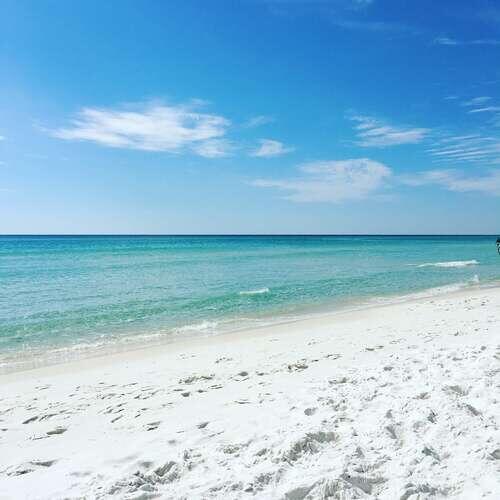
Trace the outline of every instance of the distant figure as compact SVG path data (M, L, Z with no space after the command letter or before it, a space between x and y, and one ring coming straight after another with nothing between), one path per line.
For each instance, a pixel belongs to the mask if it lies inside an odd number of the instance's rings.
M498 253L500 254L500 237L497 237L496 244Z

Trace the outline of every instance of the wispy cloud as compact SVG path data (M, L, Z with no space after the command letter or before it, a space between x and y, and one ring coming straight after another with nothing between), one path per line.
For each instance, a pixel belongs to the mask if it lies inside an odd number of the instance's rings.
M488 106L486 107L473 109L468 111L468 113L474 114L475 113L494 112L500 112L500 106Z
M479 96L460 103L467 111L467 115L477 115L478 119L486 116L479 128L474 129L470 132L461 134L445 133L434 133L434 140L427 152L432 156L433 163L443 167L453 167L459 163L468 163L481 166L500 165L500 137L494 133L488 134L484 131L500 125L500 105L489 105L492 98L488 96Z
M450 46L459 45L459 42L456 40L451 38L445 37L439 37L434 39L434 42L439 45L448 45Z
M421 142L431 130L424 128L406 127L389 125L382 121L369 116L359 115L351 115L349 118L356 123L355 128L358 138L357 145L364 147L383 147L406 144L413 144Z
M259 142L259 147L250 153L251 156L260 157L271 157L280 156L290 152L294 151L294 148L292 147L285 146L282 142L274 140L268 139L261 139Z
M370 8L375 2L374 0L263 0L271 9L276 14L302 14L305 10L315 12L334 26L345 30L371 32L375 34L402 35L417 35L422 32L417 28L406 24L395 22L387 22L386 20L373 18L367 15Z
M297 202L313 202L336 203L347 201L364 199L374 195L385 186L386 181L392 174L391 169L383 164L366 158L335 161L319 161L307 163L299 167L300 175L293 178L272 180L260 179L253 182L256 187L273 188L286 192L286 198Z
M475 106L483 104L491 100L491 96L480 96L471 99L462 103L465 106Z
M500 170L492 170L485 174L476 176L465 175L462 171L451 169L435 170L424 171L401 179L403 183L413 186L436 185L451 191L458 192L477 192L491 195L500 196Z
M446 37L438 37L434 39L435 43L439 45L452 46L459 46L472 45L470 46L479 45L491 45L493 46L500 45L500 40L494 39L483 39L463 40L459 40L454 38Z
M332 24L340 28L357 31L364 31L376 33L417 35L420 33L418 29L404 24L396 23L391 23L383 21L376 21L362 20L335 16L332 20Z
M468 162L496 164L500 162L500 139L489 136L485 136L479 133L474 134L447 136L435 142L427 151L432 157L434 162L439 163L448 163Z
M198 144L194 145L192 149L196 153L200 156L207 158L219 158L227 156L232 153L235 148L232 142L224 139L211 139L202 141Z
M243 124L243 127L248 128L255 128L266 124L274 122L274 118L270 116L264 115L259 115L251 118Z
M229 120L219 115L204 113L197 110L201 105L200 100L184 105L148 104L138 106L133 110L104 108L83 108L72 121L70 126L50 131L53 136L67 140L89 141L105 146L116 148L125 148L150 151L161 151L173 153L188 151L205 156L223 156L227 143L217 140L224 136L230 124Z

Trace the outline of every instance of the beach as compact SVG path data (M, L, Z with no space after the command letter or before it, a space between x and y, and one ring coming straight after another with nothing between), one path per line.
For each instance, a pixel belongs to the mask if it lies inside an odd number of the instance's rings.
M172 498L347 499L498 498L500 491L500 287L476 288L357 310L323 314L297 321L240 332L180 340L174 343L2 375L0 381L0 498Z
M375 0L101 1L5 0L0 47L0 331L0 500L500 500L500 0L388 1Z

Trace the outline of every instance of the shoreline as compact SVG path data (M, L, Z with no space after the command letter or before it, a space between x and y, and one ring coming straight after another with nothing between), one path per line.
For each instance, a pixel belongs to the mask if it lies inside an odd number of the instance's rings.
M384 305L255 330L201 338L101 357L0 376L0 443L5 451L0 458L0 498L198 498L311 500L318 498L417 498L430 495L439 498L497 498L500 487L500 312L500 287L496 286Z
M104 358L131 354L137 352L169 348L174 345L197 340L208 339L233 335L246 335L288 325L326 318L333 321L339 316L378 308L447 296L482 289L500 288L500 280L494 280L480 284L473 282L459 282L437 287L433 287L406 294L360 298L344 302L336 309L332 309L332 305L306 306L295 316L288 316L284 314L273 321L277 316L273 314L259 316L253 319L257 321L261 320L270 322L262 325L245 326L224 331L205 334L200 333L184 334L185 338L178 336L157 334L159 339L148 346L146 341L138 341L131 337L130 343L123 343L117 342L105 344L103 348L85 348L80 351L70 347L65 348L68 355L59 357L54 355L47 357L37 363L32 355L30 359L0 365L0 379L8 375L28 372L62 365L88 363Z

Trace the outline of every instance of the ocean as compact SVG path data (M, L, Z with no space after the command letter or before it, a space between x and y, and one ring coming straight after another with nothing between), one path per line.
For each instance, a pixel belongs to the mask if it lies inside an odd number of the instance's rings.
M495 248L495 236L0 236L0 371L28 368L101 353L169 342L196 335L211 335L292 320L306 316L422 295L441 293L470 286L488 286L500 278L500 257Z

